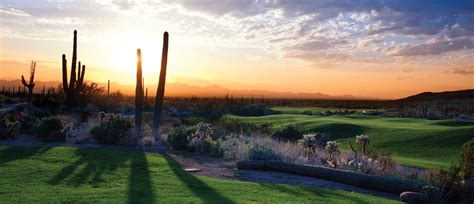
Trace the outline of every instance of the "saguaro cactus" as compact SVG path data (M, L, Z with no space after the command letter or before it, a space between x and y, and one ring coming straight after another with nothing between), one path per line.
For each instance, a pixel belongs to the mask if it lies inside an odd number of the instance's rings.
M34 79L36 66L36 62L32 61L30 69L30 76L29 83L27 83L23 75L21 76L22 84L26 87L27 87L29 92L28 95L29 100L31 100L31 99L35 85Z
M64 92L66 95L69 102L73 101L74 96L79 94L82 88L83 83L85 74L85 69L86 69L85 65L82 65L82 71L81 68L81 62L79 62L79 66L77 68L76 66L77 58L77 32L75 29L74 31L73 46L73 50L71 66L71 72L69 84L68 86L67 73L67 63L66 56L64 53L62 56L62 60L63 88ZM79 69L78 70L77 77L76 79L76 68Z
M135 129L137 140L137 145L142 145L142 138L141 134L143 106L143 84L141 56L141 50L137 48L137 71L135 101Z
M161 68L160 73L159 82L155 98L154 116L153 127L153 136L154 138L158 138L158 132L161 118L162 108L164 98L166 74L167 65L168 51L168 46L169 36L168 32L165 32L163 36L163 46L162 55Z

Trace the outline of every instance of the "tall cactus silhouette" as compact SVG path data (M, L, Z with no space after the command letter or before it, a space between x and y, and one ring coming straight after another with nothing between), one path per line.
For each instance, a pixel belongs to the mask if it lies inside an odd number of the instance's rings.
M33 90L35 86L34 77L35 76L36 62L32 61L30 69L30 76L29 83L27 83L23 75L21 76L22 84L26 87L27 87L29 92L28 95L28 99L31 100L33 94Z
M160 73L159 82L155 98L154 116L153 127L153 136L154 138L158 138L158 132L160 124L163 103L164 97L165 87L166 77L166 73L168 57L168 46L169 36L168 32L164 32L163 39L162 59L161 64L161 68Z
M137 145L141 146L143 144L142 141L141 129L142 125L143 109L143 84L142 69L141 54L141 50L137 48L137 71L135 101L135 129L137 140Z
M75 29L74 31L73 46L73 50L71 66L71 71L69 84L68 86L67 71L67 61L66 56L64 53L62 56L62 72L63 78L62 76L64 94L65 93L69 102L72 102L75 96L80 94L83 84L85 73L85 69L86 69L85 65L82 65L82 71L81 68L81 62L78 63L78 67L76 67L77 57L77 32ZM76 72L76 68L77 70L77 75Z

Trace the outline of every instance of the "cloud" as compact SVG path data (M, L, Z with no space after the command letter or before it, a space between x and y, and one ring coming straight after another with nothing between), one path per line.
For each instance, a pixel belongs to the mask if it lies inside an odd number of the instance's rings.
M23 11L16 9L12 8L8 8L0 6L0 14L4 14L16 16L22 16L27 17L31 16L31 15Z
M459 66L451 68L452 69L447 70L447 73L457 74L464 75L474 75L474 65L472 64L469 65Z
M425 43L421 44L409 45L402 45L390 48L389 54L396 56L418 56L435 55L447 52L468 49L474 49L474 37L459 37L461 38L449 39L438 39Z

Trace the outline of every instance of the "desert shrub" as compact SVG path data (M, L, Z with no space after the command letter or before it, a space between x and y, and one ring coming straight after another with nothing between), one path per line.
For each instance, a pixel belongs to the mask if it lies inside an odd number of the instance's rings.
M190 137L192 134L192 130L188 129L187 129L183 126L176 128L168 135L167 141L170 147L174 150L186 150L190 141Z
M182 120L185 125L191 125L193 126L204 120L202 117L191 116L189 117L183 117Z
M463 148L460 157L460 164L463 175L464 173L464 178L467 179L474 176L474 139L471 139L471 140L463 145Z
M17 121L12 120L5 116L0 119L0 139L10 139L15 138L15 136L18 132L20 127L20 123Z
M5 99L6 97L4 95L0 94L0 107L3 107L4 102L5 104Z
M328 141L326 144L325 149L325 153L328 155L329 159L324 163L328 166L335 168L337 167L338 163L336 156L340 154L341 152L339 148L339 143L338 143L335 141Z
M235 118L225 117L226 118L222 118L219 122L219 125L224 129L225 133L241 133L250 134L256 132L264 134L271 134L271 130L273 126L273 124L269 122L265 122L261 124L257 124L259 125L253 123L243 122L240 120Z
M269 122L265 122L261 124L257 127L259 127L259 131L263 134L271 134L271 131L273 127L273 124Z
M301 147L305 149L306 153L306 157L309 158L312 154L316 153L316 148L320 147L322 146L321 141L326 139L322 139L327 137L326 136L322 134L317 133L313 133L311 134L307 134L303 135L303 138L299 140L297 144Z
M296 141L303 138L303 134L294 126L293 125L289 125L277 131L271 136L275 139L286 141Z
M211 137L211 136L213 133L213 129L212 129L210 124L201 122L196 125L196 129L194 134L192 135L191 146L196 152L200 154L204 154L205 152L205 142L207 138Z
M135 141L131 132L131 126L132 128L131 122L127 119L118 114L100 112L99 114L100 124L92 128L90 132L94 137L98 143L105 144L128 145L134 145Z
M368 152L368 149L370 140L368 135L357 135L356 138L356 143L361 146L362 150L362 152L365 156Z
M261 116L265 115L266 111L266 108L261 106L244 106L237 109L238 110L233 111L233 114L243 116Z
M34 130L36 134L41 140L45 141L56 142L60 142L65 141L67 133L67 129L63 127L62 121L58 118L54 117L45 117L47 118L42 118L38 123Z
M204 151L207 155L216 156L222 156L223 154L223 152L221 148L221 141L219 140L214 140L210 137L208 137L204 142Z
M282 160L280 155L276 154L271 148L265 146L257 145L253 145L248 154L248 159L251 160L266 160L264 161L271 160Z
M384 153L380 154L376 154L378 155L374 158L374 162L376 167L376 173L387 175L389 175L394 171L397 164L393 158L392 154L387 153Z
M307 111L303 111L302 114L305 115L313 115L313 112L312 111L306 110Z

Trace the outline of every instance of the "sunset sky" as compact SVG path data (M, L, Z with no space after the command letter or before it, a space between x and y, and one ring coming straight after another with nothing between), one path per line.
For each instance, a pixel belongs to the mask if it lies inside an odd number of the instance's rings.
M141 47L145 82L157 84L160 66L163 31L168 31L170 35L170 46L168 70L168 82L202 86L216 85L232 89L243 89L300 92L319 92L332 95L350 95L379 98L397 98L425 91L441 91L474 88L474 0L459 1L455 0L435 1L413 0L356 1L348 0L226 0L86 1L0 0L0 79L19 79L21 74L28 74L30 60L37 61L37 81L59 81L61 77L61 55L66 53L69 63L71 58L73 30L78 30L78 59L88 67L85 79L100 82L112 81L130 85L135 84L136 58L136 49Z

